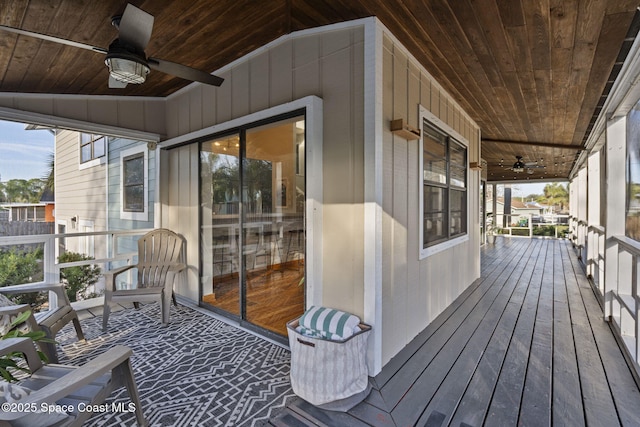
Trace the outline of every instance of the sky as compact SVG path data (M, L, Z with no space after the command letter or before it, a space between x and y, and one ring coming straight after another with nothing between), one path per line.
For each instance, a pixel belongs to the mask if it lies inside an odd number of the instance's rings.
M0 181L4 182L14 179L20 179L43 178L48 172L49 155L54 152L54 135L47 130L25 130L25 124L5 121L0 121Z

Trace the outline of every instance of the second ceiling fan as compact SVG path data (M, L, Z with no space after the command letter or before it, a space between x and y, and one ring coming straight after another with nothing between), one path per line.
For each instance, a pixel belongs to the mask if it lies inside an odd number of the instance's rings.
M4 25L0 25L1 30L97 52L106 55L105 63L109 70L109 88L123 88L130 84L140 84L144 82L151 69L188 80L216 86L220 86L225 79L185 65L153 57L146 57L145 49L150 39L153 28L154 17L148 13L128 3L122 16L112 17L112 23L118 30L118 36L107 49L49 35Z

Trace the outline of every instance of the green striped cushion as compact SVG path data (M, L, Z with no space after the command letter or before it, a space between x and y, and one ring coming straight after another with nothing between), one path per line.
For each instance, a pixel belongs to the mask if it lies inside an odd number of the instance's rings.
M303 314L299 320L299 324L302 329L307 331L306 335L313 336L320 336L327 339L341 340L352 336L361 320L356 316L342 311L329 308L312 306Z

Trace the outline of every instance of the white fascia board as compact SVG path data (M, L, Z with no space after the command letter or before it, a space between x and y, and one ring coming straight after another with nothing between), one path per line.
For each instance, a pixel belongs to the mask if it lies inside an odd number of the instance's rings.
M89 132L101 135L119 137L136 140L157 142L160 141L161 135L154 133L140 131L113 126L100 124L79 120L54 116L45 114L32 112L4 107L0 107L0 119L5 120L23 123L30 123L81 132Z

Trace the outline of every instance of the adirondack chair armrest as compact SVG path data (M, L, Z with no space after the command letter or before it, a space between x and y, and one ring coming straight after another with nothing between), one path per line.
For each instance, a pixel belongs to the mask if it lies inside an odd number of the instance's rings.
M119 345L112 348L81 366L74 369L70 369L69 373L38 390L31 393L28 398L23 401L26 403L39 403L41 402L52 403L70 394L74 391L86 385L124 363L128 363L129 359L132 354L132 349Z
M29 408L32 404L39 408L42 403L51 404L69 395L104 375L111 372L113 381L115 376L119 375L123 372L129 372L129 359L133 352L130 348L118 345L114 347L83 365L79 367L74 367L62 365L48 365L57 368L66 368L68 372L38 390L32 390L28 396L20 400L20 404ZM34 372L42 367L30 339L24 338L14 338L0 341L0 355L18 351L24 353L27 358L28 363L32 360L38 360L39 366L29 368ZM15 420L26 415L22 412L5 412L0 414L0 420ZM141 414L139 420L141 425L147 425ZM126 364L127 369L116 370L119 366ZM134 383L132 378L122 380ZM137 395L135 399L139 402Z
M5 315L15 315L26 311L30 309L29 305L25 304L18 304L20 305L15 305L0 307L0 316Z
M29 305L25 304L16 305L0 307L0 317L7 315L10 316L15 316L26 311L30 310ZM30 327L31 330L39 330L37 322L33 314L33 312L26 321L26 322ZM1 343L5 341L0 341Z
M5 356L14 352L19 352L24 354L30 370L34 371L42 367L42 363L37 353L32 340L29 338L9 338L4 340L0 340L0 355Z
M31 284L13 285L2 287L0 287L0 293L8 295L51 291L55 293L58 302L58 306L65 304L70 305L65 291L65 287L63 283L55 283L51 284L43 283L33 283Z
M178 273L186 269L186 264L184 263L174 263L169 267L169 271L170 271L174 273Z
M129 265L102 272L105 278L105 282L106 290L111 291L115 291L115 277L124 272L137 267L137 265Z

